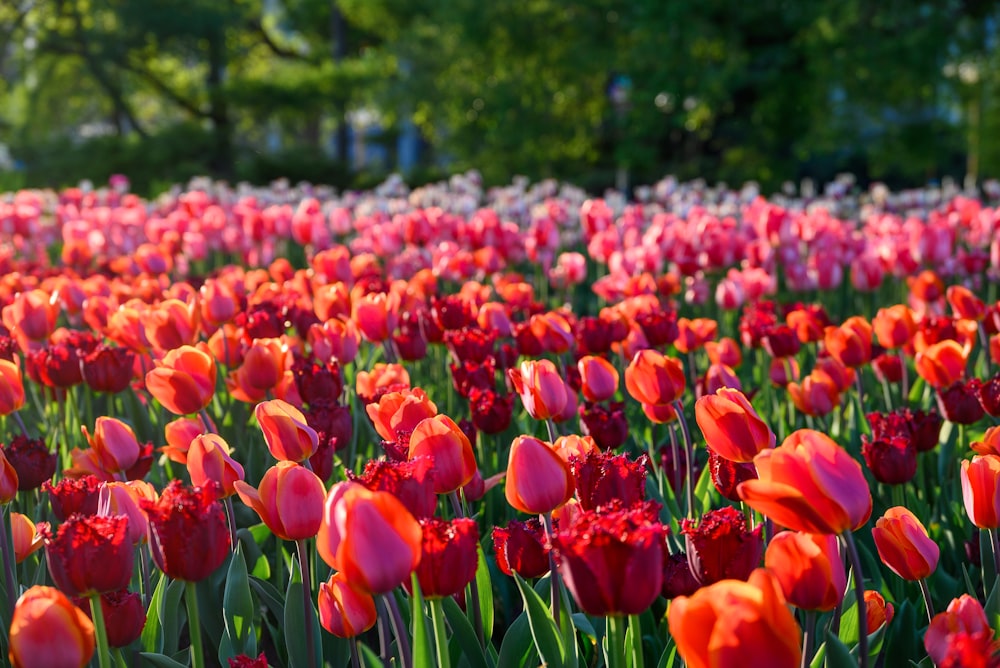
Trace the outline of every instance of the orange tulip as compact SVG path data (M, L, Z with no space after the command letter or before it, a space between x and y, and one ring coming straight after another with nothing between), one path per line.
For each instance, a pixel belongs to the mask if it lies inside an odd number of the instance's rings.
M836 536L812 534L784 531L773 537L765 553L765 565L778 580L786 598L791 604L802 609L828 611L836 607L843 599L846 588L846 575Z
M918 374L931 386L940 389L948 387L964 377L968 353L959 343L951 339L947 339L931 345L922 352L917 353L915 360L915 367Z
M734 369L740 366L742 362L742 355L740 344L734 339L730 337L725 337L717 341L707 341L704 346L709 359L712 364L723 364Z
M876 632L891 621L894 615L894 608L891 603L887 603L882 595L876 591L872 590L866 590L864 594L864 601L866 608L867 627L869 635Z
M95 636L93 624L84 612L78 608L58 589L45 586L33 586L19 598L15 607L9 632L9 658L14 668L38 668L44 666L64 668L82 668L90 661L95 649Z
M126 471L134 466L137 462L141 453L141 447L134 432L130 426L115 418L101 416L96 419L93 436L85 426L81 427L83 433L91 447L95 452L101 467L105 472L113 474Z
M985 317L986 309L984 302L966 287L958 285L953 285L947 288L946 294L946 298L953 311L956 318L980 321Z
M546 420L561 413L567 404L569 391L554 363L548 360L539 361L523 361L518 370L508 369L508 375L520 397L527 412L535 419Z
M573 344L574 340L571 325L563 316L555 312L532 315L529 322L531 332L541 345L543 350L557 354L565 353Z
M678 332L678 338L674 341L674 345L678 352L685 353L692 352L704 346L718 335L718 322L708 318L697 318L693 319L679 318L677 322Z
M791 382L787 383L787 390L794 405L799 411L807 415L816 416L824 416L831 412L840 402L840 394L832 381L824 373L817 374L815 371L803 379L802 383Z
M913 581L921 580L929 576L936 568L940 553L938 545L930 539L924 526L914 514L903 506L889 508L877 522L872 534L879 556L887 567L902 578Z
M16 563L20 564L29 556L41 548L43 544L43 540L36 530L35 524L23 514L12 512L10 516L13 548Z
M410 387L410 380L408 372L402 365L392 363L388 364L382 363L376 363L369 372L359 371L356 377L356 390L357 396L367 403L372 402L378 393L386 388L401 389L405 387Z
M299 541L317 536L323 516L323 506L326 492L322 482L313 472L298 464L288 461L280 461L264 474L259 487L255 488L241 480L234 481L234 488L244 503L255 511L275 536L283 540Z
M642 404L648 417L657 422L666 422L674 417L670 404L680 398L685 388L685 379L683 367L680 361L666 356L653 349L645 349L636 353L625 371L625 382L628 393Z
M318 436L314 429L308 425L305 416L298 408L280 399L260 402L255 409L255 416L262 431L269 450L276 460L302 462L310 457L318 446Z
M740 498L753 508L785 527L806 533L838 534L859 528L868 520L872 509L872 497L860 464L845 450L824 434L814 430L802 429L791 433L778 448L763 450L753 460L760 479L742 482L737 488Z
M343 573L334 573L328 580L320 585L318 596L318 604L320 621L324 629L339 638L352 638L371 628L377 620L377 612L373 597L369 594L352 588Z
M988 427L984 434L981 441L972 442L970 446L975 453L981 455L1000 455L1000 426Z
M4 325L18 344L23 352L36 347L40 347L54 330L59 312L58 294L51 295L42 290L36 289L16 294L13 301L3 308L0 316Z
M5 455L2 449L0 449L0 505L5 505L11 502L15 498L18 491L19 479L16 471Z
M845 321L840 327L827 327L824 334L824 345L832 356L847 367L859 367L870 361L872 354L872 327L862 316L854 316Z
M918 329L912 311L905 305L899 304L886 308L880 308L872 322L872 327L879 345L891 350L903 347L911 340Z
M455 422L446 415L438 415L421 420L413 430L409 440L408 459L413 459L423 456L428 457L432 462L432 478L435 492L439 494L451 493L464 486L473 478L477 470L475 456L469 439Z
M321 321L325 321L342 316L349 317L351 313L351 297L350 290L344 282L339 281L319 287L315 290L313 297L313 305L317 318Z
M487 302L480 307L477 318L477 322L482 329L488 331L495 331L499 337L510 337L512 333L512 327L509 315L506 308L501 304L497 302Z
M419 523L398 499L390 493L371 491L356 482L343 482L333 486L327 495L317 541L317 550L323 560L334 569L343 573L347 581L358 590L374 595L388 593L408 579L421 559L422 529Z
M695 407L696 420L704 435L708 446L720 456L731 461L740 463L751 462L756 454L762 450L775 447L775 435L759 416L745 396L737 389L721 388L715 394L704 396L697 400Z
M6 416L18 410L23 406L25 399L25 393L21 371L17 363L4 359L0 359L0 415Z
M612 398L617 390L619 381L619 374L613 365L608 360L597 356L589 355L580 359L577 364L582 383L582 391L584 396L588 401L595 402L604 401Z
M575 483L568 464L549 444L531 436L522 435L515 438L510 449L505 486L505 493L509 504L518 510L534 515L549 513L566 503L572 496L575 490Z
M997 529L1000 525L1000 489L997 484L1000 479L1000 455L974 456L971 462L965 459L961 464L960 476L964 503L968 516L974 525L982 529Z
M200 329L200 311L196 297L187 303L178 299L166 299L148 310L143 321L146 337L157 351L169 351L194 344L198 337Z
M218 485L219 498L225 498L237 493L233 483L244 480L244 467L230 456L231 450L227 442L216 433L198 435L191 441L186 459L186 464L193 486L204 487L208 481L215 481Z
M557 453L567 462L573 457L584 457L591 453L596 453L600 451L592 436L583 436L572 434L558 437L552 448Z
M799 341L803 344L823 340L825 328L828 324L828 319L816 310L808 308L799 308L789 312L786 316L785 321L788 326L794 330Z
M179 416L200 412L210 403L215 391L217 369L214 359L204 351L193 346L182 346L168 352L155 368L147 373L145 379L146 389L169 411Z
M752 657L753 664L773 668L796 668L801 660L800 629L786 603L777 580L765 569L756 569L747 581L724 580L700 589L692 596L674 598L668 611L668 626L681 657L689 668L747 665L748 657Z
M910 291L910 295L913 300L917 302L917 306L925 310L927 305L932 302L939 300L944 294L944 284L938 275L931 270L925 270L916 276L907 277L907 283Z
M181 464L186 464L188 450L193 439L206 431L201 418L194 418L180 417L164 425L164 433L167 444L160 449L171 461Z
M390 337L396 328L398 321L399 293L370 293L357 298L354 302L352 308L352 318L362 336L370 342L380 343Z
M380 397L378 403L371 403L366 406L366 411L371 419L377 433L386 441L397 441L397 432L409 434L421 420L437 415L437 407L427 396L422 388L404 389L399 392L388 392Z
M150 484L140 479L126 482L110 481L100 484L97 508L97 515L108 517L125 514L128 518L128 535L131 542L137 545L147 540L148 532L148 521L145 512L141 507L142 501L156 502L159 498L155 488Z

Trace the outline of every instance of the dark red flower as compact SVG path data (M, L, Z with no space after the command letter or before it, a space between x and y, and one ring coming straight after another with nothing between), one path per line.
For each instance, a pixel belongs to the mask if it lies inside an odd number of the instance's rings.
M343 391L344 383L339 363L335 360L323 365L301 358L296 358L291 369L299 395L310 408L332 407L338 404Z
M737 503L741 500L737 492L737 488L740 483L758 478L758 474L752 462L742 463L737 463L722 457L708 447L709 457L708 464L713 484L722 496Z
M192 582L204 580L222 564L229 552L231 543L225 512L217 499L216 483L212 482L203 487L189 487L175 479L164 490L157 501L140 500L140 505L147 515L149 522L148 540L150 552L156 565L171 578Z
M545 351L542 342L535 336L528 322L514 323L514 336L518 352L521 356L530 357L537 357Z
M662 588L665 541L668 529L659 521L659 505L653 502L643 502L626 508L617 503L594 510L573 513L566 525L560 524L552 536L552 547L557 553L560 575L582 611L596 616L640 614L648 608L659 595Z
M86 475L78 479L64 478L54 487L50 482L43 482L41 489L49 494L51 507L54 515L60 521L64 521L72 515L78 513L85 515L93 515L97 513L101 480L92 475Z
M407 361L417 361L427 356L428 341L421 323L421 318L419 314L407 311L399 320L398 332L393 335L393 341L401 359Z
M100 598L103 617L106 627L109 647L126 647L136 640L140 636L146 621L146 612L140 594L128 592L125 588L118 591L102 593ZM83 598L75 598L74 602L90 619L91 615L91 608L89 599Z
M448 295L434 300L431 312L433 319L441 330L457 330L475 324L476 320L472 303L464 297L457 295Z
M423 595L428 598L436 598L452 596L463 590L474 579L478 564L478 551L479 534L476 522L473 518L457 518L450 521L429 517L420 520L422 531L421 558L415 572ZM407 583L403 583L409 592L411 586Z
M690 596L702 586L693 574L686 554L674 554L668 556L665 562L662 589L663 596L669 600L679 596Z
M872 359L872 366L877 378L881 381L892 384L900 383L902 381L903 367L901 357L890 353L884 353Z
M957 382L949 387L938 392L938 404L942 414L948 420L957 424L969 425L977 422L984 417L985 412L978 398L981 382L977 379L972 379L966 382Z
M511 421L514 398L514 394L500 395L492 389L472 387L468 395L472 420L477 429L487 434L496 434L506 430Z
M774 358L782 358L794 356L800 351L801 343L795 331L787 325L783 324L775 324L765 330L761 338L761 342L766 351Z
M37 383L53 388L67 388L82 383L83 379L80 362L83 351L63 344L46 347L27 353L25 360L25 365L28 376Z
M494 527L492 535L497 564L501 572L509 576L514 572L526 579L540 577L549 571L548 551L544 529L539 519L533 518L523 522L511 520L505 528Z
M599 355L609 352L615 339L613 338L615 333L609 323L600 318L591 316L580 317L575 328L575 336L578 349L581 355L588 354Z
M597 446L603 450L614 450L624 444L628 436L628 425L624 410L624 402L612 402L606 407L599 403L585 402L578 408L584 435L590 435L594 440Z
M916 472L917 462L917 452L910 436L895 436L884 439L872 439L866 435L862 435L862 454L869 469L877 481L892 485L905 483L912 479Z
M18 489L22 491L37 489L44 483L51 480L55 472L57 464L57 456L55 452L50 452L44 441L40 439L31 439L24 435L18 435L13 438L10 444L3 448L5 456L18 475Z
M904 413L908 420L913 442L918 452L924 452L932 450L937 446L940 438L940 431L943 424L943 418L940 413L932 409L926 412L921 410L914 411L906 409Z
M1000 374L997 374L987 381L983 382L979 388L978 397L983 408L987 413L993 417L1000 417Z
M323 480L327 480L332 472L333 453L348 448L353 436L353 423L349 408L334 404L325 405L320 404L303 412L308 425L316 431L318 439L317 447L310 459L310 464L317 475Z
M477 327L464 327L460 329L448 331L444 333L444 341L459 362L471 362L479 364L493 357L497 335L495 331L487 331Z
M247 311L237 315L233 323L244 328L244 340L249 344L253 339L272 338L277 338L286 332L284 307L272 300L266 300L249 307Z
M730 505L723 508L707 512L696 525L693 520L683 520L681 533L686 536L687 554L692 574L703 585L709 585L724 579L747 580L751 572L759 566L763 552L763 523L749 532L744 514Z
M778 321L774 303L769 301L758 301L745 306L739 324L739 329L743 345L748 348L756 348L761 346L763 337L773 326L777 325Z
M268 668L268 663L265 655L262 651L257 658L251 658L243 654L228 659L229 668Z
M657 309L639 313L635 319L650 345L654 347L659 347L671 344L678 338L679 332L676 311L664 309Z
M69 596L89 596L96 593L105 593L125 589L131 580L134 561L133 545L128 536L128 517L124 515L105 517L94 515L73 514L53 532L49 523L44 522L37 524L37 530L43 539L49 573L57 587Z
M450 364L449 368L452 374L453 386L460 396L469 397L473 389L492 390L496 386L495 363L494 358L490 357L479 363L468 361L464 361L459 364Z
M500 344L496 359L498 368L503 375L507 369L515 368L518 362L519 354L516 346L508 342L505 342Z
M418 457L408 461L392 461L384 459L368 460L362 474L358 475L348 472L348 477L373 491L384 491L392 494L418 519L433 516L437 505L437 497L434 491L432 461L427 457Z
M577 497L583 510L592 510L618 500L625 506L631 506L645 499L645 483L649 456L642 455L635 461L630 460L626 454L616 455L610 452L592 452L585 456L570 458L570 468L576 483Z
M133 368L136 354L126 348L118 347L111 347L101 343L91 352L82 357L82 376L89 388L97 392L103 392L114 394L121 392L128 387L133 378Z

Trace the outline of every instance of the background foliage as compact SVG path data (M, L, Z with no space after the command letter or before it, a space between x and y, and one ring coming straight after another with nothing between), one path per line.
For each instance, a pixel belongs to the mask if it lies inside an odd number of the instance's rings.
M634 182L646 182L665 173L728 180L760 179L768 188L806 175L823 181L842 169L895 184L1000 172L996 78L998 8L985 0L831 0L736 2L729 0L500 0L484 3L473 0L11 0L0 4L0 142L8 145L16 170L0 171L0 185L62 185L124 171L143 192L201 173L260 182L281 175L348 186L368 182L397 165L396 138L412 123L421 136L419 159L409 176L415 181L465 167L478 167L488 182L508 181L511 175L570 177L591 189L611 185L617 168L627 167ZM336 157L349 155L348 120L362 110L379 124L381 134L367 139L387 147L386 160L363 168ZM629 81L627 100L616 105L609 94L612 81Z

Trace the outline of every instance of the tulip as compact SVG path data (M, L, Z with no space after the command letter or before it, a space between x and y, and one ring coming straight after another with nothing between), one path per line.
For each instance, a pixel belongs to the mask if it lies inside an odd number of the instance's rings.
M589 436L582 436L574 434L559 436L551 446L554 451L560 455L565 462L570 463L574 457L579 457L584 458L590 454L600 452L594 439Z
M15 468L11 465L3 451L0 449L0 506L10 503L16 496L19 486L19 477Z
M139 638L146 621L146 612L140 594L123 590L114 592L105 593L100 596L100 603L107 634L108 646L115 648L126 647ZM75 599L76 606L90 619L91 615L91 607L89 601L82 599Z
M626 420L623 402L612 402L606 407L600 404L588 402L578 408L582 431L592 438L597 447L603 450L614 450L624 444L628 436L628 424Z
M544 528L539 518L533 518L523 522L511 520L505 528L497 527L493 529L492 536L497 565L502 572L509 576L515 572L523 578L528 579L539 577L549 572L548 550Z
M432 461L433 480L436 493L447 494L455 491L469 482L477 469L475 456L469 439L452 419L443 414L421 420L414 429L409 441L408 459L424 456Z
M57 520L64 521L76 512L85 515L92 515L97 513L100 493L101 480L94 475L85 475L78 479L64 478L55 486L48 482L43 484L41 489L48 493L53 513Z
M505 431L510 424L513 408L514 394L501 395L491 389L482 389L474 386L469 392L468 397L473 423L479 431L488 434L497 434Z
M775 447L775 435L759 416L740 390L721 388L714 395L702 396L695 404L696 420L704 435L708 446L719 455L735 462L743 463L753 461L755 455L762 450Z
M769 543L764 556L765 566L779 582L785 597L790 604L805 610L830 611L843 600L846 588L846 574L835 536L784 531L774 536ZM874 628L869 624L869 633Z
M730 337L725 337L717 341L707 341L704 346L710 362L713 364L720 364L734 369L739 367L742 362L742 354L739 343L734 339Z
M752 531L748 529L745 516L731 505L724 508L707 512L697 524L692 520L683 519L681 532L686 538L686 552L693 576L703 585L709 585L724 579L746 580L754 569L758 567L763 553L763 523Z
M128 540L128 518L123 515L109 517L74 515L60 525L56 533L47 522L40 523L37 528L44 541L48 569L56 586L69 596L90 596L126 588L131 580L134 560L133 544Z
M225 513L217 498L214 481L204 487L188 487L178 480L173 480L156 501L141 499L140 506L148 516L148 539L151 556L159 569L170 577L192 583L203 580L212 574L225 560L230 551L231 541Z
M423 595L429 599L453 596L463 591L475 576L478 565L478 550L479 533L475 520L470 518L457 518L450 521L443 521L432 517L420 520L422 531L421 557L415 571Z
M197 339L200 329L200 312L196 297L187 303L178 299L166 299L148 310L143 320L143 325L146 337L155 349L161 351L171 351L191 345Z
M980 382L977 378L964 382L957 382L946 388L939 390L937 394L937 402L942 415L951 422L963 425L971 425L982 419L985 414L982 404L978 397Z
M11 303L2 308L2 320L5 327L15 339L22 350L26 351L46 340L55 328L59 313L58 294L49 295L45 290L36 289L17 293Z
M422 530L419 523L394 496L385 492L373 492L356 483L344 482L336 485L329 491L324 505L323 516L317 540L317 549L322 559L335 570L343 572L353 587L372 595L387 593L407 580L420 561Z
M255 416L262 431L268 448L274 458L279 460L301 462L309 458L318 446L318 436L315 430L309 426L303 413L294 406L280 399L260 402L255 409Z
M889 508L877 522L872 534L879 556L887 567L902 578L914 581L929 577L937 566L939 555L939 547L930 539L924 526L910 510L900 506Z
M244 467L231 457L229 444L218 434L203 434L196 437L191 441L187 455L186 466L193 486L202 487L210 480L214 480L219 486L220 498L226 498L236 493L234 482L244 480Z
M684 370L679 360L667 357L652 349L646 349L636 353L625 372L626 389L632 397L651 410L645 412L649 416L652 411L654 421L663 422L673 418L672 410L668 410L673 402L679 399L684 390L685 382Z
M173 462L186 465L188 452L191 442L198 436L205 432L206 427L200 418L181 417L167 423L164 427L164 435L168 445L159 449Z
M570 391L552 362L548 360L522 362L518 370L510 369L508 375L523 403L526 410L534 419L545 420L558 415L566 405Z
M55 472L57 461L57 456L55 452L51 452L43 439L33 439L21 434L14 437L8 446L3 449L3 453L11 466L17 474L17 490L26 491L37 489L45 482L51 480ZM5 496L2 483L0 483L0 502Z
M774 668L793 668L799 666L801 658L800 638L801 632L792 614L786 606L778 581L766 569L758 569L751 574L748 582L725 580L699 590L692 596L675 598L667 612L669 630L677 645L678 653L690 668L745 665L750 656L754 664Z
M505 487L505 492L508 503L513 507L523 512L536 515L550 513L568 501L574 493L575 483L569 466L550 445L534 437L521 435L515 438L510 448Z
M870 361L872 353L871 347L872 333L872 327L863 317L855 316L850 318L839 327L826 327L824 338L824 345L831 355L846 367L852 368L861 366Z
M211 400L215 391L217 370L214 359L207 353L200 349L189 345L185 345L168 352L155 368L147 373L145 379L146 389L170 412L179 415L185 415L199 412L207 407Z
M986 307L982 300L966 287L959 285L952 285L947 288L946 293L946 299L951 307L956 318L980 321L986 316Z
M752 463L736 463L717 454L709 447L709 460L708 465L712 481L717 490L723 497L736 502L741 501L736 488L740 483L757 478L757 473Z
M341 638L353 638L374 626L377 619L377 611L373 597L369 594L351 587L345 573L334 573L326 582L319 584L318 605L321 625L330 633Z
M917 467L917 450L909 435L875 440L871 439L866 435L862 435L862 454L865 461L874 478L878 481L885 484L894 485L906 483L914 477Z
M643 454L633 462L626 454L616 455L599 451L595 447L592 451L567 458L572 472L581 508L589 511L617 500L627 507L644 500L648 457Z
M979 601L968 594L963 594L951 602L945 611L934 616L924 636L924 646L935 665L943 665L950 652L952 643L956 636L963 634L984 643L987 653L992 654L991 642L994 634L983 608Z
M314 537L318 532L322 520L325 489L321 480L311 471L293 462L280 461L265 472L258 489L240 480L234 481L234 488L244 503L254 510L275 536L283 540L299 541Z
M1000 479L1000 455L976 455L971 461L965 460L961 463L960 477L964 504L968 515L973 524L979 528L995 530L1000 526L1000 491L997 486Z
M377 400L377 394L381 394L389 388L396 390L410 387L410 380L409 375L405 368L398 364L376 363L369 372L359 371L356 376L356 391L358 398L367 404Z
M582 390L585 398L589 401L595 402L604 401L612 398L617 390L619 379L618 373L614 366L604 358L589 355L579 359L578 368L582 382Z
M138 461L141 449L137 439L131 427L118 419L103 416L97 418L92 436L84 425L81 429L97 457L102 470L108 473L115 474L132 468Z
M864 601L866 608L866 619L868 632L871 634L876 632L891 621L894 615L894 608L891 603L887 603L882 595L875 591L867 589L864 593Z
M61 592L55 588L37 585L32 587L18 599L13 615L9 632L9 658L14 668L37 668L41 666L73 668L82 668L88 664L95 650L95 635L93 622Z
M385 341L396 328L398 321L399 297L397 293L370 293L357 298L352 305L352 318L362 336L370 342L379 343Z
M697 318L693 319L679 318L676 323L677 331L676 340L673 342L679 353L689 353L697 350L716 337L718 329L718 323L714 320L706 318Z
M919 375L931 386L938 389L949 387L964 377L967 360L967 351L956 341L948 339L931 345L922 352L917 353L915 360L915 367Z
M859 463L826 435L813 430L803 429L790 434L778 448L761 451L753 460L760 479L742 482L738 488L739 495L748 505L785 527L808 533L837 534L860 527L868 520L872 509L872 497Z
M246 403L255 403L264 399L268 392L273 392L284 378L286 369L290 366L290 354L287 343L281 338L263 338L254 340L245 352L241 366L233 372L227 380L227 386L233 398Z
M124 347L111 347L101 343L92 351L83 356L81 364L83 380L92 391L116 394L128 387L133 378L133 369L136 358L135 353Z
M419 457L409 461L368 460L360 477L348 472L349 479L360 484L373 491L385 491L393 495L418 519L433 516L437 505L437 498L433 483L432 461L426 457Z
M29 556L41 548L43 544L42 536L37 532L35 524L23 514L12 512L10 517L13 549L16 563L20 564Z
M133 545L137 545L147 539L148 531L148 523L145 512L140 507L141 500L155 502L158 497L156 490L152 485L140 480L126 482L103 482L100 487L96 514L101 516L110 517L120 515L128 516L128 534L129 540Z
M396 392L388 392L380 397L377 403L367 404L366 410L378 434L387 441L398 441L401 434L410 434L421 420L437 415L437 407L420 387Z
M552 548L558 556L559 572L581 610L591 615L638 615L645 611L659 595L662 583L664 554L667 528L658 521L658 505L649 501L626 508L617 503L598 511L583 511L572 514L568 521L561 520L551 539Z
M890 350L900 348L908 344L918 329L912 312L907 306L900 304L879 310L872 322L872 326L877 342L882 346Z
M17 363L4 359L0 359L0 415L9 415L22 407L25 400L25 392L20 368Z

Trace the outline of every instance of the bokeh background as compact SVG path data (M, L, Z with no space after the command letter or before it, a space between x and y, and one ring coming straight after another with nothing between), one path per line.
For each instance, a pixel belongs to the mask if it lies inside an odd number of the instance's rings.
M473 167L489 183L509 182L513 175L567 178L591 190L652 181L665 174L736 183L755 178L765 189L805 178L823 182L844 171L899 187L947 178L972 180L1000 173L1000 101L997 94L999 3L983 0L695 0L0 0L0 190L29 186L59 186L126 173L139 193L150 194L195 175L263 183L280 176L360 189L398 171L414 184Z

